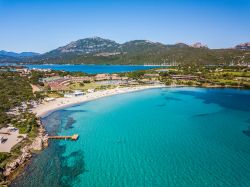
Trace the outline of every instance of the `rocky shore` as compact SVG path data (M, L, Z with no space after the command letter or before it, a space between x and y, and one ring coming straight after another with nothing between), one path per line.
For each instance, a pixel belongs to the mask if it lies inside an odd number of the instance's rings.
M42 124L40 120L37 121L37 122L39 126L38 130L38 134L36 138L32 141L32 143L21 148L21 154L16 158L10 162L6 164L6 165L3 171L2 172L3 175L6 179L7 180L2 183L0 183L0 187L2 185L6 185L10 184L10 181L13 180L18 173L18 169L21 168L26 165L31 158L33 153L36 153L42 150L48 146L48 136L46 133L45 129Z

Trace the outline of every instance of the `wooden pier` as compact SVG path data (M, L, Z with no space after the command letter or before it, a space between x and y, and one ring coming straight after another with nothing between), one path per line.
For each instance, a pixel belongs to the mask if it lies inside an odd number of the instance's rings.
M74 141L78 139L79 135L77 134L75 134L71 136L48 136L49 139L66 139L64 140L69 139L74 140Z

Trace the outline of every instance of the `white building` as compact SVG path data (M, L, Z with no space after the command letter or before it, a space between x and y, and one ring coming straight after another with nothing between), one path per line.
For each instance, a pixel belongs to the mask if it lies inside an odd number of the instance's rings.
M84 95L84 92L83 92L79 90L76 90L72 93L68 93L64 94L64 97L69 98L80 96Z

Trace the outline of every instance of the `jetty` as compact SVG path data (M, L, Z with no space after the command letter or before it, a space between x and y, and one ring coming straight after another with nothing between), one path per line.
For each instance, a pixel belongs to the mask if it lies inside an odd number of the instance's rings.
M75 134L71 136L48 136L49 139L66 139L64 140L68 139L76 141L78 139L79 135L77 134Z

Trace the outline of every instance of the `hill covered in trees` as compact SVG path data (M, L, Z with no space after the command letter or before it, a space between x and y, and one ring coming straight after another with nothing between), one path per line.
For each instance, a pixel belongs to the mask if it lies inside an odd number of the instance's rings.
M182 43L171 45L162 44L162 43L145 40L135 40L121 44L114 41L97 37L92 38L88 38L75 41L51 51L38 56L29 57L12 60L16 62L29 63L37 63L80 64L82 63L87 64L165 64L173 63L182 64L221 64L225 65L230 64L245 64L250 63L250 52L248 47L238 47L238 44L235 48L225 49L210 49L205 45L198 43L193 45L189 45ZM13 59L5 59L4 62L9 62ZM1 56L0 61L1 63Z

